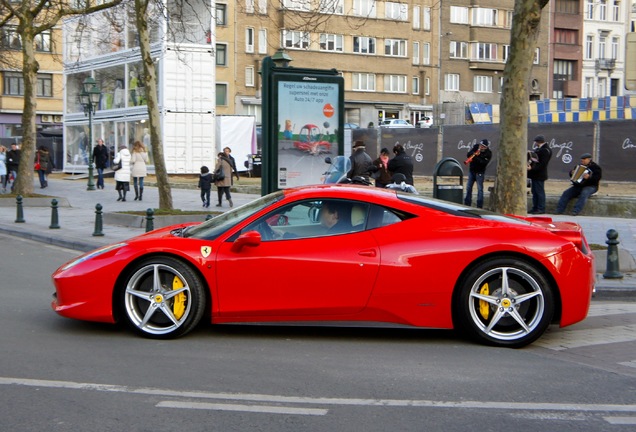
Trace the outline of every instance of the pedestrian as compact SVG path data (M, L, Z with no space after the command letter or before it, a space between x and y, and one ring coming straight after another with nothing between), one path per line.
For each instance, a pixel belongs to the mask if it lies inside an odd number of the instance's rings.
M48 148L45 146L40 146L36 152L35 165L36 170L38 173L39 180L41 189L48 187L47 171L49 170L50 162L50 154Z
M545 190L545 182L548 178L548 166L552 153L543 135L537 135L534 139L534 144L537 161L528 164L527 169L528 177L531 181L532 207L528 214L545 214L545 208L546 199Z
M600 166L592 161L592 156L589 152L581 155L581 164L569 172L572 183L572 186L564 191L558 202L557 209L557 214L562 214L565 210L570 200L577 197L578 198L571 215L576 216L581 213L589 197L598 191L600 181L602 177L602 170Z
M393 148L393 152L395 156L390 160L388 166L388 170L393 174L399 173L404 174L407 184L414 185L413 176L413 162L412 158L408 155L406 153L403 146L400 144L396 144Z
M222 198L224 193L231 208L233 206L233 202L231 196L230 189L232 182L231 175L232 177L232 169L231 162L224 152L220 152L217 157L213 178L216 186L217 187L218 201L217 207L222 207Z
M119 197L118 197L117 201L126 201L126 194L129 190L131 173L131 154L126 145L120 145L118 153L115 156L113 163L117 164L121 163L121 168L115 171L116 191L117 189Z
M108 148L104 144L103 139L99 138L96 140L97 146L93 150L93 162L97 170L98 175L97 182L97 188L104 190L104 169L108 166L109 156L109 152Z
M6 193L6 187L8 179L6 162L7 160L7 153L6 155L7 150L5 146L0 145L0 182L2 186L2 193Z
M370 176L373 169L373 162L370 156L366 153L364 141L356 140L353 144L352 150L353 151L350 157L351 167L347 174L348 179L353 179L356 177L362 177L370 183Z
M200 193L201 199L203 203L203 207L209 208L210 204L211 187L213 180L213 176L210 172L208 166L202 166L200 169L200 173L198 185L197 187L200 189Z
M15 187L15 183L17 179L17 175L21 156L21 151L16 143L11 143L11 149L7 153L7 168L9 179L12 181L11 186L11 192L13 192Z
M230 163L232 171L232 174L230 177L231 182L231 186L233 183L233 179L232 175L234 175L235 175L238 182L240 178L237 169L236 165L235 160L231 155L231 148L227 147L223 148L223 152Z
M386 187L386 188L415 194L419 194L418 193L415 187L406 183L406 178L404 174L400 173L395 173L392 177L392 181Z
M149 161L148 153L144 145L138 140L134 141L131 159L131 165L132 167L131 172L135 192L135 196L134 200L142 201L144 186L144 179L147 174L147 164Z
M375 179L375 187L385 188L391 181L392 173L388 170L389 154L389 150L386 148L382 148L380 152L380 156L373 162L374 171L370 176Z
M477 182L477 208L483 208L484 199L483 186L484 188L485 171L492 157L492 152L489 147L491 142L487 139L482 139L479 143L475 144L467 153L467 159L464 163L469 165L469 171L466 194L464 201L464 205L471 206L472 202L472 195L473 185Z

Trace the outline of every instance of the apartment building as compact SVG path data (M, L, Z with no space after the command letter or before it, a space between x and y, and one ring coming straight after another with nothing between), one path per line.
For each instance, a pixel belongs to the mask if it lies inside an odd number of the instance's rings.
M36 90L37 100L36 122L38 131L42 131L61 127L63 120L63 67L59 59L62 50L61 35L61 29L56 27L50 31L43 32L35 38L35 53L40 69L37 76L37 86ZM24 103L24 81L22 75L22 41L14 25L8 24L0 28L0 72L2 76L2 89L0 93L0 138L11 138L23 136L22 123L22 115Z

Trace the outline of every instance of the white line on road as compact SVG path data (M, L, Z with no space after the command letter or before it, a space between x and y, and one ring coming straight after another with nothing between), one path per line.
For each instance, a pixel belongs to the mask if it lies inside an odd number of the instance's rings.
M636 425L636 417L604 417L604 420L611 424L620 425Z
M191 402L162 401L155 406L165 408L193 409L206 410L237 411L246 412L279 414L296 415L326 415L329 411L325 409L305 408L297 408L277 406L253 405L231 404L205 403Z
M592 329L570 330L561 330L557 332L547 333L540 339L534 343L534 345L557 351L581 347L613 343L618 343L636 341L636 325L629 325L625 326L618 326Z
M38 387L123 393L138 395L150 395L154 396L242 401L247 401L263 403L309 404L320 405L406 407L495 409L506 410L529 410L595 412L619 412L636 413L636 404L608 404L596 403L592 404L570 403L546 403L495 401L445 401L406 399L374 399L352 398L298 397L276 395L241 393L220 393L189 391L177 391L166 389L133 387L104 384L86 383L66 381L42 380L20 378L0 377L0 385L19 385L33 387Z

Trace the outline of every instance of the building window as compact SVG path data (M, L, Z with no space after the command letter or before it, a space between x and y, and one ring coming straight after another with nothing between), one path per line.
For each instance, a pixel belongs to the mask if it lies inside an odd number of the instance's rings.
M598 57L599 59L603 59L607 58L606 55L606 39L608 39L604 36L600 36L599 39L598 53Z
M557 13L570 14L579 14L579 0L557 0L555 6L555 10Z
M510 45L503 45L502 54L502 60L505 62L507 62L509 55L510 49Z
M320 34L320 50L323 51L339 52L343 52L343 35L327 34Z
M216 65L219 66L227 66L227 46L224 44L216 44Z
M21 38L17 31L16 27L12 26L7 26L1 29L0 29L2 37L2 48L14 49L18 50L22 48L22 43Z
M424 89L424 91L425 95L430 95L430 78L426 77L428 78L425 78Z
M533 60L533 64L534 64L538 65L540 62L540 48L536 48L535 51L534 59Z
M496 9L482 8L477 7L472 9L472 25L477 26L497 26L497 20L498 12Z
M499 77L499 86L498 93L502 93L503 92L505 80L503 76Z
M332 14L338 14L340 15L344 13L344 0L320 0L318 7L319 13Z
M395 2L385 2L385 18L388 19L403 21L408 21L408 5L406 4Z
M227 106L228 104L228 86L227 84L217 83L216 86L216 105L219 106Z
M413 54L412 56L413 64L418 65L420 62L420 43L418 42L413 42Z
M422 26L424 30L430 30L431 28L431 8L427 7L426 6L423 10L423 26Z
M375 74L359 73L352 73L352 91L375 91Z
M376 0L353 0L353 15L371 18L376 18Z
M504 28L506 28L510 29L512 26L514 14L514 11L510 10L506 10L508 11L505 11L505 15Z
M413 77L412 78L412 94L417 95L421 94L420 93L420 81L419 77L415 76Z
M611 58L616 60L617 58L618 60L619 46L619 39L618 37L614 37L612 38L611 47Z
M421 26L421 10L420 6L414 6L413 11L413 29L415 29L419 30Z
M585 92L583 97L589 98L594 97L593 92L594 85L592 77L586 77L585 80L584 92Z
M554 32L555 36L555 42L561 44L578 45L578 30L569 29L555 28Z
M24 96L24 81L21 73L9 72L4 72L4 89L3 94L9 96ZM39 97L53 97L53 92L52 84L53 80L51 74L38 74L37 77L35 93Z
M227 5L222 3L216 3L216 25L220 26L224 26L227 25Z
M478 75L474 77L474 92L479 93L492 93L492 76L478 76Z
M599 78L598 81L598 91L597 95L599 98L603 98L607 96L607 79L605 78Z
M471 58L472 60L493 61L497 61L497 44L487 43L472 43L472 49Z
M449 56L451 58L468 58L468 43L466 42L450 41Z
M406 50L406 40L389 39L385 39L385 55L390 56L395 56L404 57L407 55Z
M585 59L591 60L593 57L594 36L592 35L587 35L586 37L585 52Z
M360 54L376 54L376 42L375 38L367 37L361 37L353 36L353 52Z
M282 46L286 48L295 49L308 49L309 45L309 34L306 32L296 31L292 31L282 30Z
M51 52L51 31L45 31L35 36L34 42L35 44L35 50L39 52Z
M426 42L424 44L423 42L423 47L422 64L429 65L430 63L430 43Z
M245 12L248 13L254 13L254 0L246 0L245 3Z
M468 7L450 6L450 22L460 24L469 24L468 17Z
M607 20L607 1L605 0L598 0L599 17L599 20L603 21Z
M384 80L384 91L391 93L406 93L406 85L407 77L403 75L385 75Z
M620 3L618 0L614 0L613 2L612 9L612 20L616 22L620 22Z
M255 42L254 40L255 36L254 32L254 28L248 27L246 29L245 38L246 48L245 48L247 53L254 53L254 46Z
M460 75L458 74L446 74L445 77L445 90L448 91L459 91L459 83Z
M255 78L254 71L255 73L253 65L245 68L245 86L248 87L254 87L255 83L254 78Z
M267 14L268 0L258 0L259 10L260 13L263 14ZM253 3L253 0L252 1Z
M311 0L283 0L283 4L284 8L293 10L308 11L310 10L310 6Z
M594 20L594 16L595 0L587 0L586 3L586 7L585 18L589 20Z
M267 29L259 29L259 35L258 46L259 54L266 54L268 45L267 38Z
M564 92L563 92L565 81L572 81L576 79L574 75L576 68L576 63L572 61L562 60L554 60L553 79L553 98L559 99L564 97Z

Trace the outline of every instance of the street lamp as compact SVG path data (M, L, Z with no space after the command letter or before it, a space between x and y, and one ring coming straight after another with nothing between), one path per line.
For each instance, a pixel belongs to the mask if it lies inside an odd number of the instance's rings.
M96 109L101 97L101 91L97 85L95 79L91 77L87 77L83 82L83 89L80 95L80 102L83 106L85 115L88 115L89 121L89 150L88 173L88 177L87 190L95 190L93 167L93 145L92 122L92 117Z
M284 50L285 49L279 48L276 52L271 58L273 62L276 67L288 67L290 62L293 60Z

